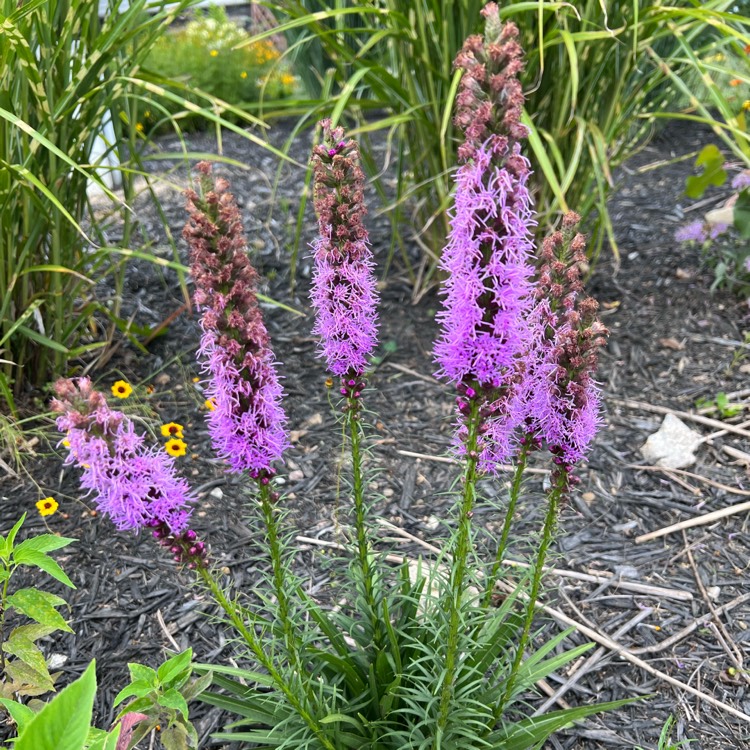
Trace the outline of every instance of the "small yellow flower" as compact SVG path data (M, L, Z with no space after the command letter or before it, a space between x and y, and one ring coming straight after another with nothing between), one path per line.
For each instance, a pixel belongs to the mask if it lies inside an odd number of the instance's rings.
M200 381L200 377L196 377L198 376L194 377L193 376L192 381L194 383L199 383Z
M41 516L48 516L55 513L59 506L57 501L52 497L47 497L37 502L36 506Z
M213 48L210 52L210 56L213 57L217 57L219 53L218 54L218 50L214 49Z
M151 113L150 110L146 110L144 113L144 119L148 119L151 117Z
M249 76L248 75L246 71L242 71L240 74L240 78L244 80L245 79Z
M112 387L112 394L116 397L122 399L128 398L132 393L133 390L130 384L123 380L118 380Z
M136 128L137 132L142 133L144 132L144 126L142 123L138 122L136 125Z
M288 87L291 86L295 83L295 78L293 75L286 73L281 76L281 84Z
M184 427L177 423L171 422L161 426L161 432L162 436L166 437L175 438L183 438L183 432Z
M169 455L177 457L186 455L187 444L182 439L174 438L166 442L165 449Z
M332 388L334 384L334 383L333 379L329 377L329 378L326 379L325 384L326 388Z
M68 448L70 447L70 443L68 439L66 438L67 439L63 439L62 444L64 447Z
M750 100L745 100L742 105L742 109L746 111L749 110L750 110Z
M216 407L214 399L210 398L204 402L204 407L210 411L214 411Z

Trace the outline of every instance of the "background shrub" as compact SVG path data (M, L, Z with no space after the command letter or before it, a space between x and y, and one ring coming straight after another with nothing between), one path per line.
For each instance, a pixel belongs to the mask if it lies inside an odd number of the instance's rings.
M297 80L281 59L281 54L270 38L253 41L251 35L228 17L224 8L212 6L205 13L197 8L194 19L181 28L169 30L156 41L146 59L146 68L162 77L182 83L190 89L198 89L219 99L240 107L257 101L263 96L273 99L283 98L291 94L297 86ZM160 104L172 114L180 110L179 104L166 100L160 100ZM143 113L143 126L154 125L156 115L149 109ZM194 126L200 127L206 124L204 118L196 117L191 121ZM196 99L187 94L188 100Z

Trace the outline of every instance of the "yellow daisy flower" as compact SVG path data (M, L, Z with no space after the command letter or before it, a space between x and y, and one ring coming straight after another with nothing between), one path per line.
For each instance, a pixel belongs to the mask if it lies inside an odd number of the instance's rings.
M249 76L248 75L246 71L242 71L239 76L243 79L245 79Z
M166 437L175 438L183 438L183 432L184 427L177 423L171 422L161 426L161 432L162 436Z
M122 399L128 398L132 394L133 390L132 386L124 380L118 380L112 387L112 394L116 397Z
M37 502L36 506L41 516L48 516L55 513L59 506L58 502L52 497L47 497Z
M182 439L174 438L167 441L165 445L165 449L169 455L177 457L186 455L187 444Z
M218 54L218 50L214 49L213 48L210 52L210 56L213 57L217 57L219 53Z
M211 397L204 402L204 407L210 411L214 411L216 407L214 400Z

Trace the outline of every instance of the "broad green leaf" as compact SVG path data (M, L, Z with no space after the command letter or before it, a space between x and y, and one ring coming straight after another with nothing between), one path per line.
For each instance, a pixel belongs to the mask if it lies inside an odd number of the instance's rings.
M144 680L137 680L132 682L121 690L114 699L113 706L118 706L124 699L131 697L143 698L155 690L153 684ZM128 708L129 711L134 709Z
M92 662L82 676L55 696L28 724L14 746L14 750L80 750L84 747L91 724L93 704L96 692L95 662Z
M35 589L20 589L8 598L8 604L31 619L43 625L50 626L70 633L74 632L54 607L64 605L65 601L51 594Z
M701 151L695 162L695 167L703 167L702 174L695 176L689 176L686 181L686 195L691 198L700 198L710 185L721 186L726 182L727 174L723 167L725 159L715 144L708 144Z
M179 724L173 724L162 731L159 737L161 743L166 750L185 750L189 747L188 742L188 732L185 726Z
M153 668L137 663L128 663L128 667L132 681L141 681L147 683L153 687L157 687L158 683L157 673Z
M30 696L38 696L54 690L54 681L45 666L44 672L38 672L20 660L15 660L11 661L6 661L5 668L6 675L9 676L14 684L13 688L14 692Z
M55 632L56 628L35 623L19 626L12 631L11 636L16 633L21 636L30 640L35 641L48 635Z
M186 722L188 719L188 708L186 700L179 691L174 689L169 689L162 695L157 698L157 703L161 706L179 711Z
M32 640L14 632L2 646L2 650L6 653L16 657L30 667L41 674L48 674L48 670L46 661L41 651Z
M35 567L47 573L57 580L69 587L75 589L75 586L56 561L45 553L30 549L26 549L20 550L18 547L14 553L14 560L17 564Z
M192 649L188 648L187 650L172 657L157 668L157 676L160 683L166 685L176 678L181 673L190 669L192 658Z
M734 225L740 234L745 239L750 239L750 189L746 188L740 192L734 207Z

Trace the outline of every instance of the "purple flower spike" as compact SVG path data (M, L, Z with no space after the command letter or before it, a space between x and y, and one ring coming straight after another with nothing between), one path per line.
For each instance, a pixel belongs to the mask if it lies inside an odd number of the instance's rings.
M203 331L198 355L209 378L206 394L216 407L208 415L209 432L217 454L229 464L231 471L259 476L264 472L273 473L272 464L280 460L288 442L285 430L286 417L281 404L283 393L276 370L276 364L256 296L257 274L247 258L247 246L239 211L226 179L213 179L210 165L203 161L197 167L200 177L200 195L193 191L187 192L190 217L183 233L191 248L191 272L196 284L195 303L203 314L201 323Z
M319 224L319 236L312 244L315 266L311 296L311 300L316 312L316 323L313 332L321 337L320 355L325 357L328 369L333 375L357 377L365 371L369 356L377 344L377 296L372 255L368 245L368 234L362 222L366 212L363 200L364 175L360 166L359 149L355 141L343 141L343 128L332 128L330 120L320 122L323 129L323 144L314 149L312 159L314 174L314 202Z
M52 410L61 414L57 419L57 429L65 433L69 452L64 463L75 464L82 469L81 485L92 493L98 510L109 517L119 530L136 530L157 525L176 535L186 528L192 512L189 485L176 474L174 459L162 448L147 448L144 444L144 437L135 433L132 421L121 412L110 409L103 394L93 389L89 378L80 378L76 383L71 380L59 380L55 386L56 397L52 402Z
M527 411L526 426L528 432L545 441L557 464L569 475L576 463L584 458L600 424L600 388L593 378L598 358L598 349L605 344L608 331L596 317L598 305L594 299L585 295L581 278L581 268L586 265L585 238L575 232L580 217L571 212L564 217L562 230L546 238L542 247L537 295L538 303L531 317L535 337L527 362L527 369L521 390Z
M496 3L488 3L482 12L486 19L485 36L469 36L456 59L456 67L464 69L457 97L456 125L463 131L464 142L459 149L459 160L464 162L457 172L455 199L450 235L440 263L447 276L443 289L443 308L437 315L442 330L434 348L439 377L448 380L480 410L478 468L492 473L516 452L518 445L515 433L525 416L515 392L528 337L527 319L533 305L532 266L534 214L528 189L529 163L520 152L520 141L527 133L520 121L524 98L517 77L523 66L521 48L517 41L518 29L512 24L501 24ZM457 404L458 426L456 441L460 452L464 452L470 404L462 400Z

